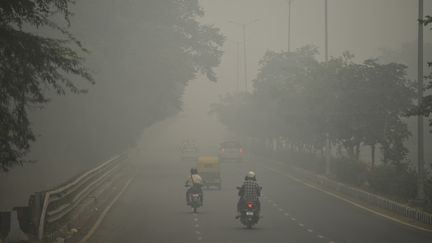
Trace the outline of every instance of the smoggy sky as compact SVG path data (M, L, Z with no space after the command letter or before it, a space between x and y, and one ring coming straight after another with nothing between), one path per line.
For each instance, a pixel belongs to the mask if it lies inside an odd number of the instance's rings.
M376 58L380 55L379 48L399 48L403 43L417 41L417 1L411 0L328 0L329 24L329 56L339 56L345 51L349 51L356 56L355 61L361 61L368 58ZM248 74L249 86L256 75L259 61L267 50L279 51L287 49L288 9L287 0L199 0L205 12L205 16L202 21L219 27L221 31L227 38L224 48L225 53L220 66L217 70L219 81L213 88L222 93L235 89L236 85L236 48L235 41L242 41L241 27L230 23L228 21L247 22L256 19L260 20L247 27L247 36ZM324 33L324 0L294 0L292 4L291 31L291 50L308 44L312 44L318 47L321 53L320 59L323 59ZM240 72L240 79L242 87L244 87L243 74L243 50L241 45ZM432 1L425 1L425 15L432 13ZM432 32L425 27L425 41L431 40Z

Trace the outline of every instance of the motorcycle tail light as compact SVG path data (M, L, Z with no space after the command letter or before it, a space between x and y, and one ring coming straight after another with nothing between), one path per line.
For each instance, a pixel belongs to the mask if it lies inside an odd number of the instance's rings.
M253 208L253 203L248 203L247 206L249 208Z

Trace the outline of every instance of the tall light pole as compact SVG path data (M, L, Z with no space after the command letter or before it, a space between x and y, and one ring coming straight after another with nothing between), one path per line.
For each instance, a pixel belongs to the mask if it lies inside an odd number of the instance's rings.
M240 90L240 41L235 41L231 40L232 43L235 44L236 50L236 55L235 53L236 61L236 91L239 92Z
M249 25L258 21L258 19L256 19L247 23L240 23L232 21L228 21L231 23L239 26L242 28L243 40L243 49L244 67L244 77L245 89L246 93L248 90L248 86L247 69L247 57L246 34L246 27Z
M325 60L327 63L328 59L328 0L325 0L325 24L324 22L325 28Z
M324 13L325 11L324 16L325 20L324 23L325 27L324 29L325 35L325 39L324 43L325 47L324 46L325 52L325 62L329 61L328 60L328 2L329 1L325 0ZM325 170L326 175L330 175L331 173L330 157L331 153L330 135L327 131L326 138L326 142L325 140L326 146L326 153L325 157L326 171ZM327 125L329 122L329 114L327 114Z
M416 199L419 203L423 203L425 199L424 184L424 154L423 119L423 115L419 113L418 118L418 165L417 194ZM423 98L423 38L423 0L419 0L418 3L418 64L418 105L422 104Z
M287 45L288 43L287 48L288 52L290 52L291 48L291 7L293 0L287 0L288 4L288 40Z

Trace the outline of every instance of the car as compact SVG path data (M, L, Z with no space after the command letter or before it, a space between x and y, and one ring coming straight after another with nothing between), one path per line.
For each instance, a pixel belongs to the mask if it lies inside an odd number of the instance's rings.
M243 159L244 154L244 150L240 143L236 141L225 141L220 144L219 151L219 156L218 156L221 162L228 161L236 161L241 162Z

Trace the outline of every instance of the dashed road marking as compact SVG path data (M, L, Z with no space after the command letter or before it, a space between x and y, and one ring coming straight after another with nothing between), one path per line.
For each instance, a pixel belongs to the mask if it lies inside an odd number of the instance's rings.
M360 208L369 212L376 215L383 217L387 219L395 222L415 229L424 231L428 232L432 232L432 230L430 229L415 225L401 220L386 214L380 212L363 205L341 196L327 190L314 185L302 180L295 177L290 174L286 173L283 173L271 167L266 166L261 164L261 166L267 169L283 176L287 177L292 180L311 188L329 195L346 202L356 207Z
M273 203L274 208L281 212L285 212L282 215L289 217L290 217L291 221L295 222L299 220L292 216L291 217L289 213L285 211L286 210L280 207L277 207L278 204L277 203ZM297 225L302 228L306 230L308 233L312 233L314 232L313 229L309 228L306 228L305 224L298 222L297 223ZM320 234L317 234L316 237L320 239L326 239L326 237ZM330 241L327 243L335 243L334 241ZM266 200L270 201L272 200L268 199Z

